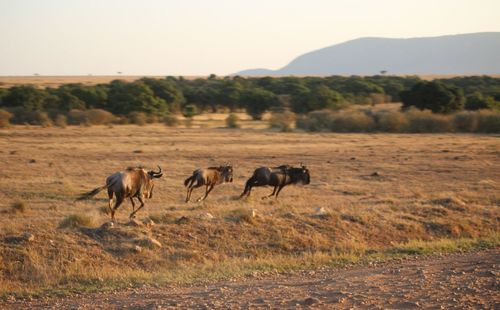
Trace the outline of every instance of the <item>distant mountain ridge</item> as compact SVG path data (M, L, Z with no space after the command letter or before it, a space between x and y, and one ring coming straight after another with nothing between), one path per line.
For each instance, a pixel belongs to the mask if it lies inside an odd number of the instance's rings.
M257 69L244 70L235 74L240 75L374 75L386 70L388 74L500 74L500 32L483 32L478 33L402 39L369 37L352 40L320 49L301 55L279 70Z

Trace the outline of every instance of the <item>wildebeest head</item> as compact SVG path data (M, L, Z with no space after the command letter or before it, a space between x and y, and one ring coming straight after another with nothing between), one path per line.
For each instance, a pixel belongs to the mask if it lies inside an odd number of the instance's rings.
M294 183L299 183L306 184L304 185L310 184L310 175L309 171L306 166L301 163L300 168L293 168L288 170L291 175L291 176L294 181Z
M231 182L233 182L233 169L232 165L228 164L222 166L221 167L220 165L218 169L221 175L222 179L224 183Z
M147 198L151 199L153 195L153 190L154 186L153 179L155 178L159 178L163 176L162 170L160 166L158 166L158 172L156 172L153 170L151 170L147 172L148 176L149 177L147 181L148 183L147 187L148 191Z

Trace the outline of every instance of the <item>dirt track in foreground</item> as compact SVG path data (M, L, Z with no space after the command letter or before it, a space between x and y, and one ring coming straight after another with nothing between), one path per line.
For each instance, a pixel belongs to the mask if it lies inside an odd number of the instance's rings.
M446 256L390 262L368 266L354 266L347 269L334 269L267 276L194 285L193 286L175 285L160 288L144 287L99 294L87 294L62 298L52 298L43 300L21 301L0 304L0 308L44 308L89 309L137 308L144 309L187 308L202 309L225 308L346 308L395 309L424 308L439 309L462 308L500 309L500 248L473 253L455 254Z

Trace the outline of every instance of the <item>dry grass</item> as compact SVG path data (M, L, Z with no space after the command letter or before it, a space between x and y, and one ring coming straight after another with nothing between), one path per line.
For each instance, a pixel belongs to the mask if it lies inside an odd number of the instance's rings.
M265 130L191 129L172 129L163 125L125 126L103 127L32 128L18 126L0 131L0 160L3 164L0 174L0 209L6 215L0 218L0 293L39 292L54 289L78 290L128 285L144 282L162 283L172 281L182 282L250 273L256 271L296 269L361 260L370 253L426 253L426 242L448 238L454 240L488 238L499 233L500 173L497 163L500 155L497 137L485 135L440 134L424 135L383 134L279 133ZM152 218L156 225L127 226L131 206L129 200L117 211L118 225L111 229L99 228L109 217L102 210L107 204L105 193L100 193L94 200L74 202L77 195L103 184L106 176L127 166L142 165L153 168L158 164L169 173L156 182L154 196L137 215L141 222ZM257 166L304 162L311 170L311 185L284 188L279 200L261 200L271 189L256 188L248 200L236 200L246 180ZM234 164L234 183L216 187L204 203L183 204L185 190L182 182L195 168L216 165L228 161ZM61 222L74 214L90 216L91 220L72 229L60 228ZM158 240L163 247L144 247L141 252L133 250L150 238ZM12 213L9 206L19 201L29 206L24 212ZM35 234L33 242L13 242L25 232ZM456 247L456 241L453 246L435 246L431 251ZM200 188L192 194L195 199L203 193ZM317 216L318 208L323 208L325 215ZM495 236L489 244L499 245Z

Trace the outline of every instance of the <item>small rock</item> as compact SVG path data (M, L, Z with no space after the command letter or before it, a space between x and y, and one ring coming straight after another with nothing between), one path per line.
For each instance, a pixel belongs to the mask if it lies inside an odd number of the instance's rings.
M207 212L202 214L201 214L199 218L203 220L210 220L214 219L214 217L211 213Z
M356 160L356 157L351 157L350 160Z
M176 223L179 224L184 224L189 222L190 221L188 217L184 216L182 216L176 220Z
M106 230L113 229L114 227L114 223L112 222L107 222L103 224L102 224L100 228L100 230Z
M314 211L316 211L316 215L324 215L328 214L328 211L323 207L319 207Z
M35 159L31 159L30 158L29 163L36 163L36 160Z
M35 236L33 234L29 233L28 234L27 232L22 235L22 238L24 241L31 242L35 240Z
M137 245L134 247L134 252L139 253L143 251L141 250L143 250L141 246Z
M143 151L141 150L134 150L133 153L143 153Z
M372 173L371 176L376 177L380 176L379 172L376 171Z
M308 306L312 305L319 302L319 300L315 298L309 297L305 299L303 303Z

